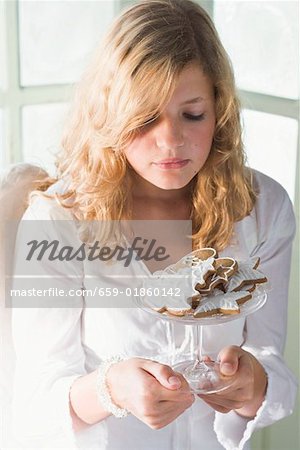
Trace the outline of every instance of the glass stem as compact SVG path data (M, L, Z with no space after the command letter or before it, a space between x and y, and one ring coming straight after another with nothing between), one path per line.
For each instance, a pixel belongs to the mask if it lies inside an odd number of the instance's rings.
M167 321L166 326L167 335L168 351L169 356L170 366L173 366L175 362L176 357L176 353L175 336L174 323L171 321Z
M195 336L196 354L196 358L198 362L202 361L202 350L203 332L203 327L199 325L196 325L195 328Z

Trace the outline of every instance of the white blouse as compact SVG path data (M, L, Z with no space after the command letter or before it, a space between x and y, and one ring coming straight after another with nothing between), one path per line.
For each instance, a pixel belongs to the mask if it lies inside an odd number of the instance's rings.
M268 375L268 385L266 398L253 420L242 418L233 411L227 414L218 413L197 397L191 408L181 415L177 421L159 430L152 430L132 414L122 420L112 416L79 432L74 432L69 410L69 390L75 379L94 370L103 358L121 354L127 357L142 356L170 364L170 345L168 337L169 328L165 320L160 320L138 308L123 308L95 307L90 297L74 297L70 307L55 307L55 299L46 299L48 307L14 308L12 321L14 345L17 357L14 391L13 412L15 433L21 448L44 448L120 450L151 450L192 449L216 450L224 448L228 450L249 448L248 440L254 430L268 425L292 413L296 392L296 380L285 364L282 356L286 334L288 290L292 242L295 231L295 221L291 203L285 191L277 182L258 172L253 172L259 188L259 195L254 209L249 215L235 225L234 240L221 254L239 259L258 256L261 260L260 267L270 281L270 289L267 302L263 308L250 316L219 325L203 328L204 352L214 358L222 348L228 345L237 345L250 352L261 362ZM112 285L112 274L120 274L120 265L94 264L88 267L88 261L73 266L74 275L72 279L65 277L63 263L54 264L42 259L38 266L39 275L58 277L60 287L67 289L95 288L95 278L86 274L100 276L104 287ZM23 220L72 220L70 211L59 206L56 201L37 197L23 216ZM176 347L178 354L190 351L190 337L181 324L175 324ZM131 263L131 275L137 278L145 276L147 269L140 261ZM78 240L74 224L65 235L59 237L63 241ZM123 282L121 277L114 277L113 287L121 287ZM16 248L20 251L23 234L19 231ZM45 233L41 225L40 238ZM58 186L51 186L51 193Z

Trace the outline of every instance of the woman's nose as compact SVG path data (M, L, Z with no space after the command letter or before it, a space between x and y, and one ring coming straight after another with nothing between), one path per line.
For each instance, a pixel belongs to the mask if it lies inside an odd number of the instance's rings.
M156 141L157 147L163 150L169 150L176 149L184 145L184 141L182 131L180 125L178 121L167 118L160 118L159 122L155 128L156 136Z

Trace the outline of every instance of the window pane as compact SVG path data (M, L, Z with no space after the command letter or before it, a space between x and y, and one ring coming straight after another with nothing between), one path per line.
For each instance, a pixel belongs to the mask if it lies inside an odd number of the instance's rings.
M19 4L20 42L21 85L25 86L74 82L78 79L88 59L89 55L112 20L114 9L114 0L96 1L83 0L79 1L54 1L50 0L28 1L22 0Z
M244 140L249 166L258 170L270 176L279 182L287 191L291 199L294 200L295 188L297 149L297 142L298 124L296 120L285 117L249 110L243 110L244 132Z
M65 118L68 108L68 104L46 104L42 105L31 105L22 108L22 146L23 160L29 162L40 165L47 170L52 175L56 174L54 165L55 155L60 148L60 142Z
M224 45L232 60L238 86L241 89L294 99L298 98L299 78L299 60L298 47L299 41L298 2L286 0L276 1L230 1L216 0L214 4L214 19Z

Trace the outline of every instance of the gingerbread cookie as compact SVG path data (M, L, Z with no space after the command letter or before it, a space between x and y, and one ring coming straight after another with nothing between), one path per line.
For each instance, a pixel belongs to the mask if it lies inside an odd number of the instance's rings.
M240 310L239 311L239 306L235 303L230 301L222 300L217 303L212 301L207 301L203 304L199 305L194 312L193 315L196 318L210 317L216 315L220 314L222 313L227 315L230 314L239 314Z
M170 266L169 267L177 272L185 272L185 269L189 269L197 267L200 263L204 261L213 258L213 260L216 256L216 251L212 248L203 248L201 249L195 250L190 253L182 258L176 263Z
M226 314L224 315L233 314L237 314L240 312L239 305L244 303L252 297L248 291L242 291L238 292L232 292L224 294L224 293L207 297L205 301L200 303L200 304L193 313L194 317L198 318L211 316L217 314Z
M237 262L234 258L226 257L218 258L215 250L211 248L203 248L192 252L174 264L169 266L164 270L155 272L152 277L146 282L146 286L154 288L164 289L179 287L180 296L154 297L146 300L147 305L156 311L166 315L182 317L192 315L196 318L206 317L218 314L239 314L240 306L252 298L251 293L255 291L256 285L267 281L267 279L257 268L260 262L259 258L253 258L246 261Z
M251 286L268 281L264 274L257 269L259 262L259 258L253 258L255 259L250 259L246 261L242 261L238 263L238 270L230 279L226 287L226 291L229 292L234 291L238 291L244 288L245 286L249 285Z
M191 280L194 287L196 284L200 287L205 287L207 280L211 275L215 273L215 266L214 268L216 252L213 248L202 248L194 251L187 255L175 264L169 266L168 271L172 273L176 272L175 273L183 275L190 275L192 279Z
M164 313L173 315L178 316L184 316L189 313L192 312L192 308L190 303L186 300L180 297L174 297L171 304L166 305L166 310Z
M205 288L207 281L211 275L215 273L216 271L214 265L214 258L211 257L204 261L200 260L197 263L192 269L192 276L194 285L197 290L202 289L200 288Z
M228 280L238 269L238 265L237 261L232 258L228 257L224 257L222 258L217 258L215 261L215 267L219 275Z

